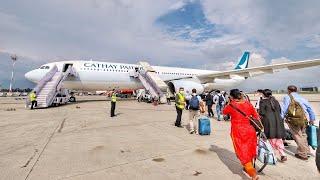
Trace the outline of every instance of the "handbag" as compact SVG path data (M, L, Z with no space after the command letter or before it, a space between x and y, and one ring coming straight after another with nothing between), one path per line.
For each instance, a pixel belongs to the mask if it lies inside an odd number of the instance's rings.
M262 172L264 168L268 165L276 165L277 161L277 159L274 153L273 148L263 132L262 131L259 135L259 138L257 146L257 158L263 165L258 171L258 172Z
M251 116L246 115L245 113L238 108L231 104L229 104L233 109L234 107L234 109L245 117L249 119L250 123L254 128L256 131L257 132L263 132L264 127L263 126L263 125L260 120L256 119Z

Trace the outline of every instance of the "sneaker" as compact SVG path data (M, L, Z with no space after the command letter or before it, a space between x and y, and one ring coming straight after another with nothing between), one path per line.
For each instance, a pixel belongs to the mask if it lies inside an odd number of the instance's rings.
M179 125L174 125L179 128L183 128L183 126Z
M195 131L190 131L190 134L193 134L194 132Z

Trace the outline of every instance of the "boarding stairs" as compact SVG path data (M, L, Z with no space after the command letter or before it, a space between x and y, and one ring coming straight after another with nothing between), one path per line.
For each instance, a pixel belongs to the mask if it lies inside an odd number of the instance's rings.
M54 103L56 99L58 94L65 93L64 89L61 88L62 86L63 81L69 76L77 76L76 72L72 66L69 66L65 72L59 71L57 67L58 66L54 66L38 83L34 90L37 94L37 108L45 108L50 106ZM27 103L27 106L31 105L30 104L30 99Z
M155 70L151 67L149 63L145 62L139 62L141 68L138 68L134 75L132 76L138 78L141 82L146 90L149 92L152 97L157 99L161 102L159 103L165 103L166 101L166 94L168 87L166 83L160 78Z

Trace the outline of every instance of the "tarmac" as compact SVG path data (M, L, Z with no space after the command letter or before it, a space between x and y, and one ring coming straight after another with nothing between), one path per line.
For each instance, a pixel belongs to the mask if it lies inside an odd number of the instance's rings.
M212 134L208 136L190 135L186 128L177 128L173 125L176 115L174 105L155 105L133 101L118 101L116 110L117 116L113 118L109 118L110 102L103 96L89 96L87 97L78 97L78 102L54 108L31 110L25 109L24 100L6 97L0 98L0 173L0 179L7 180L42 180L46 179L59 180L97 179L120 180L177 180L210 179L249 179L242 171L242 168L234 152L230 136L230 122L212 120ZM287 149L288 159L286 163L279 163L275 166L267 166L259 178L268 180L281 179L320 179L320 174L316 169L314 155L307 161L298 160L294 156L296 146L294 141L290 141L290 145ZM308 95L307 98L311 101L319 120L320 114L319 102L320 95ZM183 125L188 124L188 111L183 112ZM261 167L261 163L257 163L257 167Z

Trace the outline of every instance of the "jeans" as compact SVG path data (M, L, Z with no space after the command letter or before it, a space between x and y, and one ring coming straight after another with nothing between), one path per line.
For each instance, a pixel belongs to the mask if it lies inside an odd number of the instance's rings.
M222 105L221 107L218 103L216 106L217 118L219 122L221 119L221 115L222 117L221 113L222 109Z

